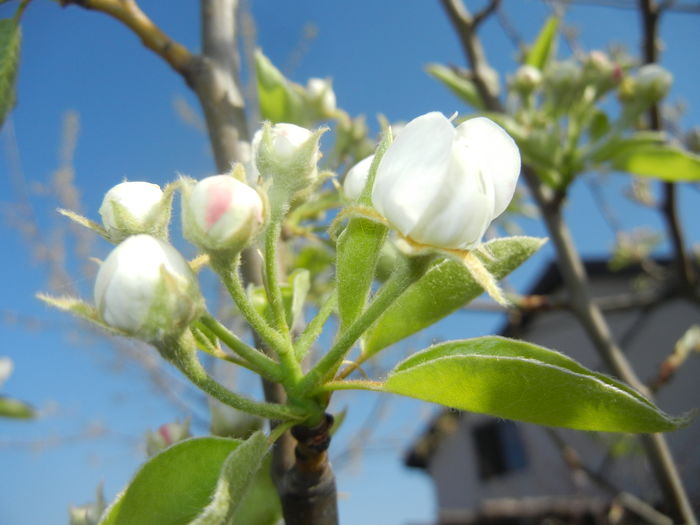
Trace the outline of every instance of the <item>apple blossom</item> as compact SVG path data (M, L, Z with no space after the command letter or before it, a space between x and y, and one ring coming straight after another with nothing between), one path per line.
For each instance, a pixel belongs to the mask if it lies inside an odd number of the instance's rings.
M95 302L102 320L111 326L148 342L157 342L169 337L178 336L203 309L203 302L197 282L188 264L175 248L165 242L148 235L142 234L129 237L115 248L101 265L97 275L94 291Z
M344 192L347 197L352 200L358 200L367 182L372 162L374 159L374 155L370 155L357 163L349 170L345 177L343 185Z
M237 253L246 246L261 229L264 219L264 206L260 196L253 188L229 175L216 175L204 179L196 183L186 183L183 187L182 209L183 231L186 238L206 252L216 252Z
M446 249L470 249L477 245L491 222L506 209L513 196L520 170L520 157L518 149L512 138L500 127L490 120L482 117L468 120L456 127L441 113L431 112L410 121L386 152L379 165L372 190L372 201L375 208L403 235L416 243Z
M162 238L166 237L167 226L170 218L170 198L165 196L159 185L146 182L136 181L126 181L111 188L106 194L99 210L105 228L112 241L118 242L131 235L146 233Z

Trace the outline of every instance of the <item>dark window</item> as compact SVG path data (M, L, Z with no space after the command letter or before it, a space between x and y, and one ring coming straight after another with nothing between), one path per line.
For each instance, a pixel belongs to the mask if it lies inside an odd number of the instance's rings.
M485 480L504 475L512 471L520 470L527 467L527 458L524 445L517 426L513 421L492 421L478 426L473 429L473 434L480 479Z

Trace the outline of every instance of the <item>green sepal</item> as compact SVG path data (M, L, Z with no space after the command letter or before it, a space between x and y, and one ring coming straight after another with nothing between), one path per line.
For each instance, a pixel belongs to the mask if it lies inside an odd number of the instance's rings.
M559 21L559 17L553 16L548 19L543 26L535 41L526 55L525 64L533 66L540 70L544 70L550 59L554 54L556 46L556 38Z
M641 433L671 431L687 425L693 416L674 417L664 413L643 396L627 386L609 377L589 370L563 354L529 343L495 336L444 343L431 347L412 356L400 363L391 371L383 384L365 382L330 383L328 389L352 388L353 383L359 388L392 393L436 403L463 410L543 425L591 431Z
M58 213L68 218L74 222L93 231L108 241L112 241L112 240L109 234L102 225L70 210L60 208L57 209Z
M241 501L250 478L254 474L269 446L265 437L257 432L246 441L214 437L193 438L177 443L147 461L139 470L130 483L103 515L99 525L151 525L155 523L171 524L210 523L199 519L215 502L217 510L233 514Z
M32 419L36 417L36 412L32 406L22 401L4 396L0 396L0 418L27 419Z
M377 353L384 348L409 336L437 322L480 295L484 291L461 262L450 259L444 259L433 263L424 276L406 290L379 318L366 334L364 352L367 357ZM512 237L493 240L483 245L484 250L492 256L483 263L486 268L496 279L501 279L513 271L539 249L546 240L532 237Z
M485 109L485 106L474 82L456 73L452 68L439 64L431 64L426 67L427 73L438 80L458 97L476 109L481 110Z
M5 119L15 104L16 98L15 87L21 43L21 29L17 19L0 19L0 127L4 123Z
M130 334L122 330L113 327L104 322L98 310L93 306L78 298L66 296L62 297L53 297L39 292L36 297L51 306L70 313L97 326L111 334L128 337Z

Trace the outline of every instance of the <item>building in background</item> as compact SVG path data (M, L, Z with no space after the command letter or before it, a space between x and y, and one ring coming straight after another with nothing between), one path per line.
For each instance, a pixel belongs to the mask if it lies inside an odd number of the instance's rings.
M628 435L583 432L543 427L464 412L441 411L406 455L407 466L424 469L435 483L439 525L482 523L541 523L545 517L558 519L547 523L608 523L612 522L641 523L640 514L655 512L644 501L656 505L662 498L638 439ZM675 415L700 407L700 306L682 297L668 286L670 274L667 265L658 261L613 272L605 260L586 263L592 293L603 309L616 339L632 363L640 378L656 388L656 402L663 410ZM556 265L551 263L529 294L546 298L546 307L513 316L502 332L504 336L522 339L563 352L590 368L604 370L597 353L572 313L565 306L562 280ZM666 435L694 506L700 505L700 423L696 421L687 428ZM690 352L685 362L672 374L667 359L674 350Z

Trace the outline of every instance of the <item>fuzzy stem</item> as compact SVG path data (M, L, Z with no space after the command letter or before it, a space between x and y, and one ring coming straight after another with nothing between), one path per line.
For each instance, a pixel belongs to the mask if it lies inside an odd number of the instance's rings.
M312 390L332 376L340 365L346 354L363 334L396 299L413 283L424 273L430 258L421 256L411 258L396 272L391 277L378 292L374 299L364 312L343 332L330 350L324 356L306 375L298 386L297 393L302 395Z
M296 341L294 345L297 360L300 362L304 358L312 344L317 340L325 324L330 316L334 311L337 305L337 296L335 290L321 306L315 317L309 322L306 328Z
M289 406L255 401L230 391L210 377L197 358L195 345L191 334L186 334L178 341L167 345L160 349L162 354L168 358L193 384L214 398L227 405L245 412L269 419L285 421L304 420L307 412Z
M237 354L253 365L259 374L272 381L281 381L281 375L278 363L277 363L259 351L243 342L225 327L216 319L208 314L206 314L200 318L200 322Z

